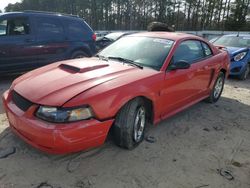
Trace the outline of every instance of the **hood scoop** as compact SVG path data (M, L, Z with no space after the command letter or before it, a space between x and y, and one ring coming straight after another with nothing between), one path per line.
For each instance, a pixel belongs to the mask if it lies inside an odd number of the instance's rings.
M92 71L98 69L99 69L109 66L108 64L97 65L85 67L79 67L67 64L60 64L59 67L64 70L69 72L78 73L82 73Z

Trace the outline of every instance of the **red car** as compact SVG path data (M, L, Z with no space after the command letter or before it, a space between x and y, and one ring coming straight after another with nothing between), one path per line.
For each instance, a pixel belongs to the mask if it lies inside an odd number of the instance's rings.
M198 37L185 34L161 32L136 33L122 38L106 48L95 57L58 62L30 72L16 79L9 90L4 93L3 100L10 126L15 133L28 143L41 150L51 153L62 154L74 152L102 145L111 129L113 132L115 141L119 146L130 149L136 146L143 140L145 127L149 124L154 124L204 99L212 103L218 100L222 92L225 80L229 71L229 57L227 52L219 50L209 43Z

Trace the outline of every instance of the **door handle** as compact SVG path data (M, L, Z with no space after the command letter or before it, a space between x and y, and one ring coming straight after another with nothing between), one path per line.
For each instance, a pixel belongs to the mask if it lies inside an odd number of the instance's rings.
M34 39L25 39L25 42L34 42Z

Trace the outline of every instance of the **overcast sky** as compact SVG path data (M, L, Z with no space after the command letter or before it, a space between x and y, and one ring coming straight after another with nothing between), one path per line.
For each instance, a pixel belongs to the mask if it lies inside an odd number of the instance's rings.
M0 10L2 10L3 11L6 6L10 3L14 3L22 1L20 0L0 0Z

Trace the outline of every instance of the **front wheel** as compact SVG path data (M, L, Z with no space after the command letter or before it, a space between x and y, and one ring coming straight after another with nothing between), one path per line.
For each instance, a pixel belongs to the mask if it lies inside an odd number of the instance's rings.
M240 80L246 80L250 72L250 65L247 65L244 71L243 72L239 77Z
M225 78L225 74L222 72L220 72L217 78L213 88L211 92L209 97L207 98L207 102L212 103L214 103L218 101L222 93L224 86Z
M114 127L114 136L116 144L122 147L129 149L131 149L137 146L143 140L146 124L146 115L147 113L145 105L143 99L139 98L135 98L137 99L132 100L125 105L120 111L117 116L115 120Z

